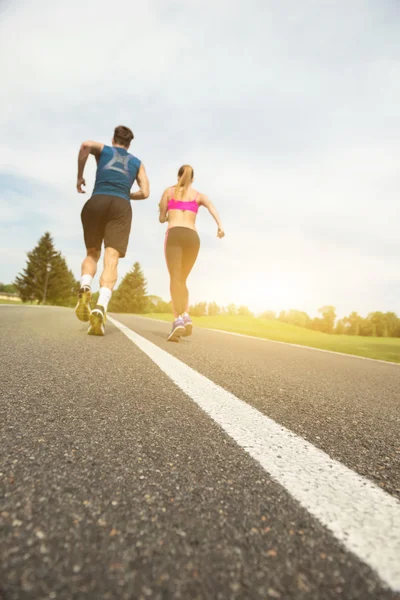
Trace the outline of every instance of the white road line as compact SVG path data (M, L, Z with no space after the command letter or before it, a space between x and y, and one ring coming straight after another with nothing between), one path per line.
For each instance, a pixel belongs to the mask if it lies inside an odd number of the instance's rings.
M14 302L15 303L2 303L0 304L0 308L3 307L13 307L26 308L39 309L37 308L43 309L47 309L51 308L54 309L61 309L68 310L68 307L64 307L49 305L33 305Z
M212 328L199 327L199 330L203 330L220 333L228 335L240 337L266 342L294 347L309 350L331 354L338 356L343 356L358 359L393 365L399 367L400 363L367 357L336 351L329 350L310 346L265 338L244 334ZM166 323L170 325L167 321L139 315L130 315L132 316L153 321L160 323Z
M368 480L331 458L325 453L225 390L179 360L111 317L107 318L152 360L170 379L217 423L245 450L306 509L334 534L343 545L376 572L384 583L396 591L400 591L400 502Z

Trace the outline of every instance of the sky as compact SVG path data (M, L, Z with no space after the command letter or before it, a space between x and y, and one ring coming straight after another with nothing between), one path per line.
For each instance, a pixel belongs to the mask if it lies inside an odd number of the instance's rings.
M114 127L122 123L134 130L135 138L130 150L143 161L150 179L150 199L133 204L134 216L128 255L120 263L120 279L138 259L148 280L148 292L169 299L169 281L163 254L164 225L159 224L157 206L164 188L174 184L180 164L192 164L195 172L194 187L207 194L220 213L227 236L218 240L216 225L204 208L197 219L202 251L189 279L190 301L245 304L255 311L297 308L314 315L319 307L333 303L340 317L354 310L364 315L373 310L400 312L400 166L400 6L397 0L247 0L119 0L115 4L99 0L56 2L52 0L0 0L0 68L2 75L0 105L0 280L8 284L25 265L27 253L48 230L78 279L85 251L79 213L93 186L95 171L94 158L86 166L87 195L83 197L76 192L77 153L82 140L91 139L110 144Z

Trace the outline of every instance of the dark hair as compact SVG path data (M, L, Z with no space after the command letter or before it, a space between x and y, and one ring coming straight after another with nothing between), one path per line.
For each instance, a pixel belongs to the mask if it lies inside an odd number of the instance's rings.
M120 125L115 128L113 140L117 144L128 148L134 136L133 132L129 128L125 126Z

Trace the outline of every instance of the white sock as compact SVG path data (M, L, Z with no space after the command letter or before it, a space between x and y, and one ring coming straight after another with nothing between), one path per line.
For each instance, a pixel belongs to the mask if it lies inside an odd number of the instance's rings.
M99 297L97 303L97 304L102 306L103 307L105 312L107 311L108 304L111 298L112 294L112 290L109 290L111 289L105 287L101 287L99 293Z
M188 312L184 312L183 315L183 317L189 317L189 313Z
M91 287L91 285L93 278L91 275L87 274L81 276L81 287Z

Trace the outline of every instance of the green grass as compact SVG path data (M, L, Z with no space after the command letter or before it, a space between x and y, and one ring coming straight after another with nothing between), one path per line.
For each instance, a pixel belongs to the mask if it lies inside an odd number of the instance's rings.
M6 304L21 305L22 307L23 303L20 301L10 300L0 299L0 304Z
M244 334L266 339L296 344L360 356L400 363L400 338L384 338L338 335L330 335L275 321L252 317L228 316L216 316L214 317L194 317L193 321L195 326L221 330ZM145 316L165 321L172 321L172 315L164 314L150 314Z

